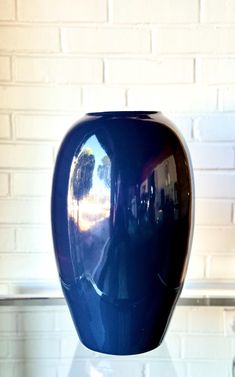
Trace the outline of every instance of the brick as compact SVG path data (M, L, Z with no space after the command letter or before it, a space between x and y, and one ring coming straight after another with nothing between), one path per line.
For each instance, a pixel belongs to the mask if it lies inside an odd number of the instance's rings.
M194 64L193 59L162 58L157 60L151 60L143 59L139 60L135 59L114 59L106 61L105 70L105 82L113 84L142 84L169 83L192 83L194 74Z
M205 258L201 256L199 256L191 255L190 258L187 273L187 280L191 280L202 279L205 277Z
M220 96L222 96L222 100L221 101L222 107L224 111L234 111L235 105L235 88L231 87L232 88L222 89L220 91Z
M7 196L9 192L8 175L9 174L1 173L0 174L0 196Z
M223 334L224 327L223 318L223 308L215 307L205 307L203 308L197 307L193 308L189 311L189 329L190 333L213 334L219 333Z
M234 150L232 146L215 145L207 143L188 143L194 169L232 169L234 166Z
M71 367L71 360L69 363L69 358L65 363L63 359L63 363L59 363L58 368L56 369L58 369L56 377L67 377L70 373L72 376L72 371L74 370L78 370L83 372L83 370L87 370L87 362L85 361L77 361L73 360L72 365ZM84 373L86 373L85 371Z
M216 90L213 88L202 88L194 86L170 86L158 86L130 88L128 91L128 106L135 108L143 108L146 110L157 110L169 112L180 112L178 111L186 112L212 111L216 109Z
M0 340L0 358L5 358L8 354L8 342L5 340Z
M10 254L0 255L0 275L1 279L15 280L19 279L23 279L27 280L32 279L35 283L35 280L42 279L51 279L55 280L57 278L57 274L54 256L41 255L37 254L28 255L18 254L14 254Z
M231 23L235 21L235 5L234 1L228 0L207 0L204 2L204 6L203 15L204 13L203 21L209 23Z
M195 176L196 197L201 198L234 198L235 194L235 175L230 173L216 172L210 173L200 172L196 172L194 176Z
M113 5L113 18L114 22L127 23L189 23L198 21L199 14L199 10L198 1L196 0L189 1L185 0L181 0L177 1L177 3L171 0L167 0L163 2L159 0L146 0L143 7L143 2L140 0L133 0L126 2L123 0L114 0Z
M162 376L167 377L171 377L175 376L186 377L186 363L183 361L177 361L171 362L170 360L166 361L158 361L154 361L154 360L148 363L147 364L147 376L150 377Z
M74 330L74 335L72 336L67 336L62 338L61 341L61 358L90 358L94 356L94 352L82 345L78 338Z
M87 369L87 362L85 361L75 361L74 359L71 366L71 360L69 363L69 360L63 360L63 363L59 363L58 365L56 377L66 377L73 373L72 371L79 370L80 372ZM84 373L86 373L85 371Z
M156 53L200 53L204 54L217 53L235 53L235 45L234 41L235 37L235 28L227 27L196 26L188 27L176 27L168 28L162 27L154 31L153 36L153 51Z
M87 28L62 28L62 42L63 50L69 52L92 53L129 53L127 54L136 53L145 53L150 52L150 35L149 31L138 28L139 29L121 28L112 28L108 27L102 28Z
M199 141L220 141L218 142L227 141L235 141L235 114L224 114L220 115L218 114L216 115L206 115L196 119L194 126L194 138Z
M3 109L36 110L57 110L61 111L76 110L80 107L81 101L81 89L77 87L72 86L48 87L42 87L16 86L18 87L10 86L2 86L0 89L0 108Z
M52 149L50 146L38 145L13 145L2 144L0 147L0 167L9 168L48 168L52 167Z
M47 360L43 358L43 359L32 361L23 360L23 358L20 362L12 364L15 366L14 371L14 376L11 377L27 377L31 376L38 377L44 376L42 377L57 377L57 369L58 361L51 360Z
M42 228L33 228L29 227L31 228L23 228L17 229L16 234L16 250L22 252L48 252L52 250L53 250L51 235L51 233L50 229Z
M10 131L10 120L9 116L4 114L0 114L0 138L6 139L10 137L11 132Z
M38 332L46 334L49 331L53 331L54 327L54 314L51 310L51 312L47 311L44 308L44 311L40 313L34 312L22 312L18 313L18 317L17 328L18 331L23 333Z
M79 115L77 114L73 116L68 115L68 116L63 115L59 116L51 115L44 115L36 114L34 115L16 115L15 118L16 139L23 140L61 140L62 138L79 117Z
M13 373L14 373L14 367L13 363L9 361L7 362L3 361L2 363L0 360L0 372L1 376L8 377L15 377Z
M212 227L206 226L208 227L197 226L194 231L194 235L193 242L195 246L197 251L204 252L214 253L231 252L229 253L235 252L235 226L225 227L215 227L217 226Z
M4 114L0 114L0 139L9 139L11 134L11 131L10 120L9 116Z
M9 286L6 284L0 284L0 295L5 296L9 295Z
M33 2L29 0L19 0L18 4L18 8L19 20L26 21L37 21L56 22L63 21L86 22L101 22L106 20L106 0L99 0L99 2L92 0L87 0L85 3L81 0L50 0L50 4L45 0L34 0Z
M35 224L42 223L48 223L49 225L50 219L50 215L49 211L50 207L48 200L42 199L37 198L37 200L26 199L22 200L16 200L12 199L8 200L0 200L0 209L1 207L0 216L0 223L4 223L9 224L14 223L18 224L37 223Z
M211 259L209 269L209 278L214 279L220 279L225 280L227 279L234 280L235 262L235 256L213 256Z
M184 337L183 341L184 345L184 359L211 359L215 360L222 359L230 359L232 356L232 348L230 343L230 339L223 336L215 335L208 336L193 335L189 335L191 336Z
M17 317L16 313L2 312L0 312L0 328L1 334L7 332L15 332L16 330L16 325Z
M197 225L227 225L231 224L231 219L232 207L231 202L223 200L219 200L197 199L195 207L195 221Z
M0 228L0 241L1 239L0 246L0 252L4 252L13 251L15 246L15 240L14 229L10 228L7 228L3 227L5 228Z
M224 361L218 361L214 359L215 360L208 360L203 362L203 361L190 362L188 366L189 374L190 377L199 377L203 376L212 377L229 376L230 375L231 365L231 360L227 361L223 360Z
M10 58L8 57L1 56L0 59L0 80L5 81L10 80L11 76L10 69Z
M235 59L229 58L220 58L216 57L218 58L211 58L203 59L201 63L201 66L200 71L198 74L202 82L208 84L230 84L235 83Z
M56 331L65 332L69 332L73 333L75 328L72 319L68 310L65 311L67 312L56 312L55 315L55 329Z
M90 111L94 109L102 111L106 109L106 110L110 110L110 108L115 108L119 109L125 107L125 89L121 88L99 87L85 87L83 93L83 103L84 107Z
M15 1L13 0L3 0L1 1L0 2L0 20L14 20L15 16Z
M190 141L191 141L192 137L192 120L190 116L188 116L178 115L174 113L170 113L166 115L175 125L178 130L183 136L185 140Z
M40 82L71 83L78 83L82 84L93 83L101 83L103 78L103 67L101 59L72 58L74 57L66 58L36 58L16 57L14 60L14 70L15 80L21 82Z
M52 178L50 173L41 173L37 172L39 173L19 173L13 174L12 181L12 191L15 197L16 196L45 196L50 195L52 182Z
M11 357L19 359L23 359L46 358L44 359L50 358L59 357L59 340L54 338L31 338L23 339L15 339L11 342L10 347L10 351Z
M173 333L177 332L184 333L188 331L188 312L189 310L178 306L175 310L172 317L169 327L169 333Z
M33 52L42 51L59 51L60 46L59 43L59 30L54 27L36 27L10 26L0 26L0 49L8 51L29 51Z

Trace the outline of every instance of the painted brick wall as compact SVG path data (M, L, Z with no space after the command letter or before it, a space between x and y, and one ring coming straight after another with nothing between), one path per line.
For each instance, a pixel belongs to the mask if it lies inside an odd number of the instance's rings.
M58 284L51 241L49 209L51 178L56 154L60 141L70 125L86 111L124 109L141 109L162 110L175 122L186 138L192 157L195 172L196 194L196 224L192 255L187 279L189 283L235 283L235 43L235 0L229 0L128 0L0 0L0 246L0 294L21 292L30 285Z
M232 362L235 352L235 339L234 335L235 315L234 309L222 307L177 307L164 342L159 348L147 353L126 357L110 356L93 352L84 347L78 340L67 307L63 306L19 306L17 307L0 307L0 376L5 377L117 377L154 377L158 376L171 377L232 377Z

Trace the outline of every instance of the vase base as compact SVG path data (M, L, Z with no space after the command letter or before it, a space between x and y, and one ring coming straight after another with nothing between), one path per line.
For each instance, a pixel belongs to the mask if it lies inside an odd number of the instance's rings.
M85 280L67 288L62 284L64 294L68 303L79 338L82 344L93 351L113 355L133 355L148 352L160 346L165 335L173 311L171 310L180 293L181 289L177 290L170 289L163 285L161 281L157 279L151 290L142 298L131 302L128 300L119 300L112 303L104 296L100 296L89 281ZM80 325L88 318L86 327ZM96 313L96 317L92 320L92 313Z

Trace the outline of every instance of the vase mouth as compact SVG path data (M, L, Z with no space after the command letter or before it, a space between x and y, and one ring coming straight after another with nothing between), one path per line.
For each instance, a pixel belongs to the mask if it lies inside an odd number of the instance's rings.
M90 112L86 114L89 116L109 116L107 117L114 116L130 116L147 115L151 115L156 114L161 112L159 111L142 111L136 110L138 111L132 110L121 111L108 111L94 112Z

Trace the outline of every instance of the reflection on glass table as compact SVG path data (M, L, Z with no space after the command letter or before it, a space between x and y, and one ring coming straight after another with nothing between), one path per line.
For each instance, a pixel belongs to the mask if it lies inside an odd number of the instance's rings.
M234 300L215 300L210 302L197 300L190 304L190 300L181 300L175 311L170 327L163 344L156 350L136 356L112 356L96 353L87 349L79 342L75 331L65 302L61 299L47 300L24 300L16 304L9 302L5 304L1 301L0 310L0 377L7 377L137 377L233 377L234 370L233 361L235 354L235 309Z

